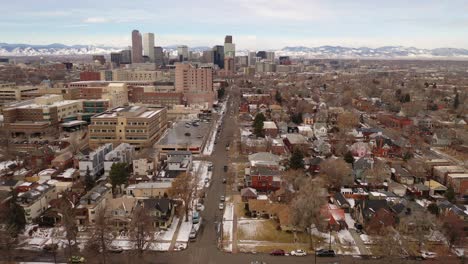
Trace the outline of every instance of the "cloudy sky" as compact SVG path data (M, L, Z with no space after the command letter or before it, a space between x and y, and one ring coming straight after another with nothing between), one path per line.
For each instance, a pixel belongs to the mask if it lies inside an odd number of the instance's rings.
M339 45L355 47L363 46L374 47L389 45L415 46L421 48L451 47L460 48L468 48L468 0L261 0L86 0L70 1L66 0L1 0L2 14L0 18L0 42L13 43L46 44L54 43L73 44L91 44L121 47L130 45L130 31L137 28L142 32L155 32L157 45L185 44L191 46L210 46L222 43L226 34L232 34L239 49L272 49L287 46L300 46Z

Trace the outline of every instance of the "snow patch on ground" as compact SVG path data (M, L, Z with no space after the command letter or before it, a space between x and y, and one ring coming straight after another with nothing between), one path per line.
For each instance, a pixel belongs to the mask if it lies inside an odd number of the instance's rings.
M189 240L189 236L193 225L191 219L188 220L190 221L183 221L179 229L179 230L176 241L179 242L188 242Z
M233 231L233 223L234 209L234 205L231 203L226 203L226 205L223 216L223 247L225 251L232 252Z
M155 234L155 237L156 241L161 242L168 242L172 241L173 238L179 222L180 220L178 217L174 217L173 221L169 229L168 227L168 230L158 232L160 233Z
M204 155L211 155L213 151L214 147L214 142L216 139L217 132L218 128L221 124L225 113L226 111L226 103L228 100L227 98L223 103L221 107L219 119L217 120L215 124L205 147L202 153Z
M198 178L198 189L200 190L204 188L205 187L209 187L209 182L211 181L212 175L212 171L208 171L208 167L213 165L211 164L213 163L206 161L193 161L193 163L192 172L196 174ZM208 180L208 184L205 184L206 180L207 178Z
M349 228L354 229L355 220L353 219L349 213L345 213L345 221L348 227Z

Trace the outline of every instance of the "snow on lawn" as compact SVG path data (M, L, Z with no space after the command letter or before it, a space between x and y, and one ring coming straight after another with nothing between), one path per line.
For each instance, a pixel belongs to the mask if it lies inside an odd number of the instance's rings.
M348 230L340 230L337 234L337 235L339 239L341 244L346 245L354 245L356 244L354 239Z
M224 249L227 251L231 252L232 250L233 230L233 225L234 205L231 203L226 203L226 206L224 211L223 220L223 240L227 240L224 244Z
M244 234L248 234L248 237L251 238L256 237L258 231L262 230L263 225L270 220L260 220L250 219L246 219L244 220L239 220L238 223L238 229ZM239 240L244 242L247 240Z
M178 225L179 220L181 220L177 217L174 217L173 221L170 228L168 230L162 231L156 234L155 235L155 239L158 241L165 242L170 241L168 242L172 241L173 238Z
M208 171L208 167L212 165L212 163L207 161L193 161L193 165L192 169L193 173L196 173L199 180L198 185L198 189L202 189L205 185L205 179L208 179L208 183L209 182L211 181L212 173L211 171ZM209 188L209 184L210 183L206 184L208 185Z
M360 237L364 244L367 245L373 244L373 241L370 236L369 236L365 234L361 234Z
M185 218L179 229L179 231L177 237L177 242L188 242L189 240L189 236L193 225L191 219L189 221L185 221Z
M355 220L353 219L349 213L345 213L345 221L348 227L349 228L355 229L354 228Z
M324 233L317 230L318 229L314 227L313 229L312 227L312 235L314 235L318 237L321 237L325 239L325 241L329 242L330 241L330 237L329 233ZM335 239L334 236L331 236L331 242L334 243L335 243Z

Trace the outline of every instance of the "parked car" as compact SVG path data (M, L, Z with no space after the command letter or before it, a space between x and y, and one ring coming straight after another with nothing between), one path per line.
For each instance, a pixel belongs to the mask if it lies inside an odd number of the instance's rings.
M189 239L192 241L194 241L196 239L197 235L197 232L193 227L189 235Z
M200 219L200 216L198 212L196 210L193 214L192 219L192 223L195 224L199 223Z
M226 165L224 165L224 171L227 172L228 170L228 166Z
M322 257L335 257L336 255L334 251L334 250L321 249L316 252L317 256Z
M203 205L200 203L198 203L196 207L196 210L200 211L203 210Z
M277 256L283 256L285 255L285 251L281 249L275 249L277 250L273 250L270 254L270 255Z
M224 203L220 203L219 205L219 209L222 210L224 209Z
M304 250L300 249L295 250L291 251L290 255L291 254L293 256L306 256L307 254Z
M83 263L85 262L85 258L81 256L71 256L71 258L69 260L70 263Z
M223 178L222 182L224 185L227 181L226 178Z
M108 252L115 253L119 253L123 252L123 248L118 246L115 246L111 245L107 250Z
M437 255L435 252L423 251L422 250L421 255L424 259L435 259Z
M220 201L224 202L225 200L225 196L220 196Z
M58 249L58 245L56 244L46 244L43 248L44 251L47 252L52 252Z
M355 221L354 226L357 230L362 230L363 228L362 224L356 222Z

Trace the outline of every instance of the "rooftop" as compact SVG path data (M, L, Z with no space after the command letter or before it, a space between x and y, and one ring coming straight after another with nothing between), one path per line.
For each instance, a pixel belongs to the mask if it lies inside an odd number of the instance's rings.
M124 116L138 118L150 118L156 115L162 111L163 111L163 108L156 110L147 110L147 108L143 106L126 106L122 107L118 107L96 115L92 117L95 118L113 118L119 116Z
M166 134L156 145L160 145L197 146L201 147L205 139L208 135L210 131L210 124L202 122L197 126L190 125L183 121L176 123L173 127L168 129Z

